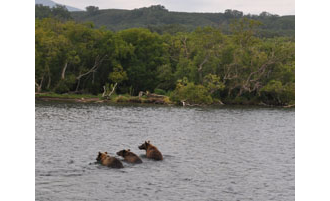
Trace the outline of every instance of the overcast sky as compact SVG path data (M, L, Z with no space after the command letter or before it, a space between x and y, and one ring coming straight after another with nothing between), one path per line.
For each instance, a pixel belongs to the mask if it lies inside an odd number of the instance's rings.
M165 6L168 10L173 11L198 12L224 12L225 9L235 9L241 11L243 11L245 15L249 13L254 14L259 14L263 11L269 12L273 14L286 15L290 15L295 14L295 0L54 0L52 1L70 6L76 7L82 9L90 5L97 6L101 9L115 8L124 9L131 9L143 7L147 7L151 5L155 5L160 4Z

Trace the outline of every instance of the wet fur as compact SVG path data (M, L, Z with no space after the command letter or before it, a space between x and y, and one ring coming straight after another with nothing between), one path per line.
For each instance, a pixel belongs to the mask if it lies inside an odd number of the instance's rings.
M122 156L126 162L133 163L137 163L135 164L142 163L142 160L139 158L141 157L139 157L128 149L129 150L122 150L118 152L117 153L118 156Z
M97 162L105 166L107 166L113 168L123 168L123 163L122 165L121 161L114 157L112 157L108 155L107 156L107 152L101 153L100 151L99 154L96 160L97 160Z
M146 157L151 159L158 160L163 160L163 157L161 153L157 148L158 147L156 147L149 143L151 142L149 141L147 142L146 142L140 146L139 145L139 149L141 149L142 151L142 149L146 150Z

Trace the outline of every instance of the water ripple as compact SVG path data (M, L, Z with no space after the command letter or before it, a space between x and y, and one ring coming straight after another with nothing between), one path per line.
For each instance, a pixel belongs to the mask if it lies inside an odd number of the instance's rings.
M294 110L288 109L233 107L209 108L195 108L131 105L123 105L117 106L97 104L47 103L37 102L35 110L36 125L36 200L190 200L235 200L276 200L281 201L294 200L295 185L294 144ZM98 151L107 151L110 155L115 156L117 151L129 148L143 159L143 164L133 165L123 161L125 168L120 170L111 169L94 163ZM146 140L151 140L163 153L164 161L157 162L145 158L145 151L139 150L137 146Z

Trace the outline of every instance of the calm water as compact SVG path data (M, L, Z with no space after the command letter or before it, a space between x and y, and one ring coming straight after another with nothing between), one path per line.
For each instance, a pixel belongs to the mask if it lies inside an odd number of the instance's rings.
M142 106L91 104L47 103L36 102L35 113L36 132L35 137L35 172L36 200L117 200L121 201L132 200L211 200L237 201L251 200L262 201L275 200L279 201L294 200L295 192L295 155L294 132L295 114L294 109L233 107L211 108L193 108L157 106ZM106 151L113 156L118 151L125 148L134 152L142 157L143 164L135 165L124 163L125 168L120 170L109 168L94 164L98 151ZM138 145L149 139L163 153L164 161L158 162L152 161L145 158L145 151L139 150Z

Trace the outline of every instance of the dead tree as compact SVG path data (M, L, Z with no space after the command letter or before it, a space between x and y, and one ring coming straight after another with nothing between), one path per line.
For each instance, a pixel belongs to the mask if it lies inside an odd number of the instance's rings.
M114 86L113 86L111 91L107 94L106 86L103 86L104 91L102 95L103 98L109 99L115 90L115 89L117 85L117 84L116 82Z
M78 80L78 83L76 88L76 92L78 91L80 83L81 78L92 73L96 72L97 69L102 63L107 56L108 55L104 55L101 59L99 55L98 55L95 60L95 63L94 64L87 72L82 74L80 72L79 76L76 77L76 80Z

